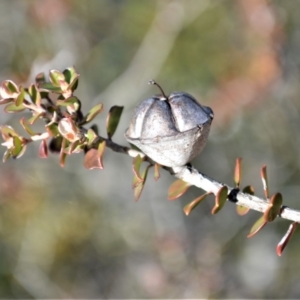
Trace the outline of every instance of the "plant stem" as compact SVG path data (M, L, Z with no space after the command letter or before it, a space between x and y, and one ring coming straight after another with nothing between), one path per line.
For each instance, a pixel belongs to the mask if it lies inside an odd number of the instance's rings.
M184 166L180 167L172 168L162 167L178 178L194 186L202 189L207 192L211 192L216 195L219 190L222 186L228 186L228 193L230 193L234 188L210 178L200 172L196 169L192 167L188 166ZM269 202L267 200L248 194L238 192L236 195L236 202L230 202L253 210L258 211L263 213L268 207ZM136 150L123 146L117 144L107 139L103 138L106 142L107 147L116 152L126 154L132 157L136 157L138 155L145 157L145 154ZM290 220L291 221L300 222L300 211L288 207L283 205L279 216L284 219ZM152 164L154 164L154 162L146 156L146 160Z

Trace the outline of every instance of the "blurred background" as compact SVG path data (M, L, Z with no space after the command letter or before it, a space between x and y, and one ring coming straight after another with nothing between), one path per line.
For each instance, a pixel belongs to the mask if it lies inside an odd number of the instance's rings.
M104 104L105 110L96 120L103 134L106 115L111 105L124 105L125 109L114 140L119 144L128 145L123 135L134 108L139 102L159 92L156 88L146 83L153 78L162 85L166 93L185 91L195 96L201 103L212 107L215 113L209 141L201 155L192 164L213 179L232 185L235 157L243 157L243 171L242 186L253 184L258 196L264 197L259 173L262 165L267 163L271 193L282 192L285 205L300 209L300 162L299 158L300 142L299 130L300 126L300 8L294 1L240 0L209 1L187 0L183 1L117 0L46 0L16 1L2 0L0 4L0 80L11 79L19 84L30 85L37 73L54 69L62 70L73 65L81 75L77 95L82 100L84 113L100 101ZM0 298L120 298L300 298L299 273L300 267L298 231L281 257L276 256L275 247L289 226L289 221L280 220L268 225L256 236L251 239L246 238L252 225L261 214L252 212L242 218L236 214L235 206L229 203L216 217L210 214L213 199L204 202L186 218L182 210L183 206L203 193L193 186L183 197L175 201L167 201L167 188L176 179L162 170L160 181L154 182L152 169L139 203L134 203L131 185L133 176L130 157L107 150L104 159L105 170L86 171L83 166L83 154L77 154L67 158L65 169L60 167L58 157L52 154L47 160L38 159L38 145L30 145L22 159L8 161L0 166ZM4 114L0 109L1 124L9 124L22 132L18 123L21 116ZM6 150L1 146L0 155Z

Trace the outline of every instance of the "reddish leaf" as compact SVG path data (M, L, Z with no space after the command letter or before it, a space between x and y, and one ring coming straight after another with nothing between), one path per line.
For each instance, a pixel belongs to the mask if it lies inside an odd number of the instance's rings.
M242 158L238 158L237 157L235 166L234 179L235 187L238 188L239 188L241 180L241 166Z
M7 104L7 103L11 103L15 100L12 98L7 98L3 99L0 99L0 105Z
M226 186L222 186L224 187L220 188L215 198L215 205L212 210L211 212L213 215L217 213L222 209L226 202L228 194L228 188Z
M280 193L276 193L271 197L270 202L268 207L264 213L264 217L265 221L270 222L274 220L278 215L280 212L280 211L282 204L283 201L282 196Z
M265 164L261 169L261 177L263 185L264 192L266 200L267 199L269 199L269 188L267 174L267 168Z
M248 233L247 238L251 238L252 237L260 231L267 223L264 218L264 216L261 216L254 224L251 229L249 235Z
M116 130L119 123L119 121L121 117L123 109L123 106L112 106L109 111L106 121L106 128L109 140L110 139L111 139Z
M188 216L193 209L209 195L214 193L210 192L208 192L195 199L191 202L185 206L183 210L186 215Z
M154 178L156 182L160 177L160 168L162 166L156 163L155 165L154 163Z
M67 146L67 142L69 142L64 138L63 138L60 151L60 166L63 167L65 166L66 155L67 155L64 151L64 150Z
M89 170L94 169L103 169L102 160L101 162L101 157L99 157L99 154L97 149L93 149L92 147L85 155L84 160L84 167Z
M168 200L174 200L178 198L184 194L188 189L190 186L190 184L180 179L179 179L174 182L173 182L169 188L168 193Z
M276 248L277 255L280 256L281 256L283 251L287 245L289 241L294 233L298 224L297 222L293 222L289 227L286 233L283 237L279 243Z
M47 158L48 156L48 148L46 140L42 140L40 145L39 148L38 154L40 158Z
M11 104L6 105L4 109L5 112L8 113L12 113L24 111L27 108L22 104L18 106L14 103L9 103Z
M24 89L21 85L20 87L20 91L17 97L15 102L16 106L20 106L23 102L24 101L25 93Z

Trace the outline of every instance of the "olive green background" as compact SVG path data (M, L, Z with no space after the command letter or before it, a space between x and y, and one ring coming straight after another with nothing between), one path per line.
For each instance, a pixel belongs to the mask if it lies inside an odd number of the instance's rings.
M259 168L267 163L271 193L281 192L286 205L300 209L299 131L300 127L300 5L300 1L232 0L221 1L188 0L182 1L118 0L48 0L16 1L2 0L0 4L0 80L11 79L21 85L29 85L37 73L74 65L81 76L77 93L85 112L101 101L105 109L96 120L101 134L105 135L105 121L108 110L113 105L124 105L125 109L114 139L118 144L127 145L124 135L134 107L141 101L158 92L156 88L147 84L150 79L158 80L167 94L177 90L189 92L203 104L212 107L215 113L209 140L201 155L193 161L193 165L214 179L232 185L235 157L243 157L243 171L242 186L253 184L258 196L264 197ZM203 192L193 186L180 200L167 201L168 186L176 179L163 170L160 180L155 183L151 169L144 191L138 203L133 200L131 158L107 149L104 158L105 170L84 170L82 153L67 158L65 169L59 166L58 157L52 154L48 159L38 159L38 144L29 146L24 156L18 160L10 160L0 166L0 298L86 298L229 298L300 298L299 275L300 267L299 248L299 235L297 231L281 258L276 255L276 246L289 226L289 221L279 220L267 225L256 237L247 240L246 236L260 214L254 211L243 217L237 216L234 204L228 203L218 215L212 216L213 199L206 200L186 218L182 210L185 205ZM20 115L7 115L0 109L1 124L9 124L21 132L19 124ZM41 122L37 129L44 130ZM2 146L0 155L6 150Z

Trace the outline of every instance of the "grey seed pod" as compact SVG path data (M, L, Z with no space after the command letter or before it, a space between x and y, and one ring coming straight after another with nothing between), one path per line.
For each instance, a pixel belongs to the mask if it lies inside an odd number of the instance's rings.
M145 100L136 107L129 126L125 133L125 137L129 143L133 144L153 160L158 163L165 166L172 167L182 166L189 162L201 152L206 143L213 117L213 111L208 107L200 105L189 93L179 92L173 93L167 98L162 90L162 96L153 96L152 98ZM150 82L157 85L154 81Z

